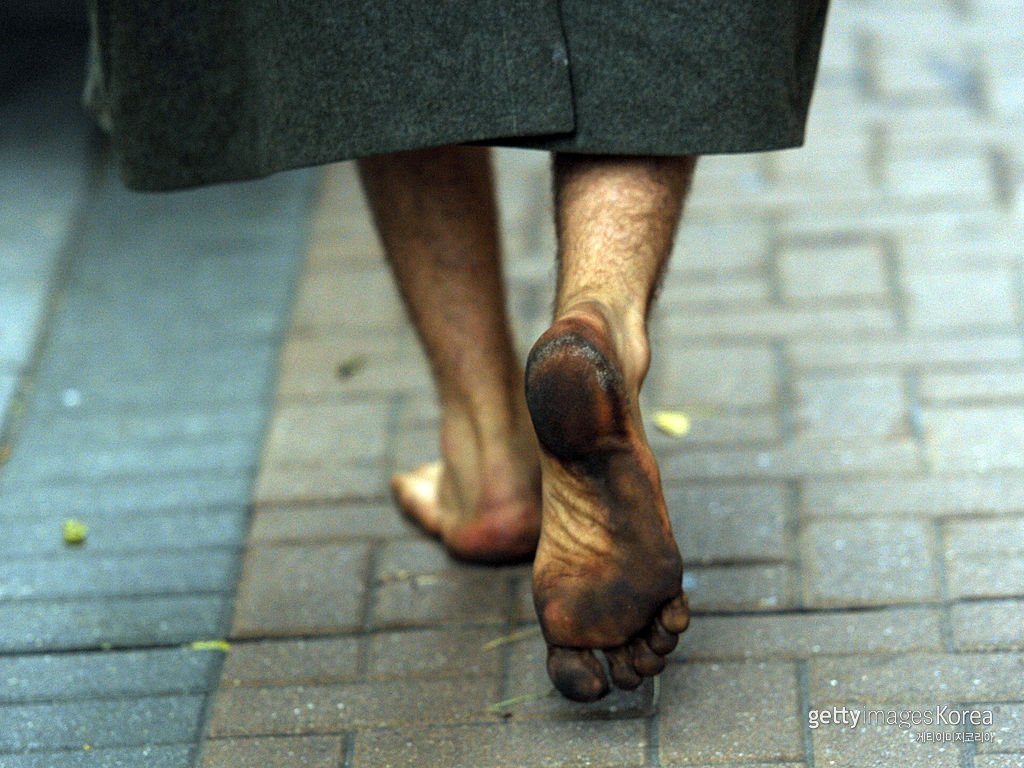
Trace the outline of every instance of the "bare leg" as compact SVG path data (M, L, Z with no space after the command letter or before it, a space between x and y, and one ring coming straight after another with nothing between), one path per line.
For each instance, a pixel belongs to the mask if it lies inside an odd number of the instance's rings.
M402 297L429 358L442 409L441 461L394 477L391 485L401 508L427 530L441 538L454 555L473 560L504 561L524 559L533 555L539 531L539 472L536 443L524 402L521 368L517 360L506 315L491 167L486 148L445 147L376 157L359 162L360 175Z
M548 646L548 671L556 687L570 698L587 701L604 696L609 686L593 649L605 650L614 684L627 689L638 686L642 677L659 673L689 619L681 588L682 562L670 528L657 465L646 439L637 399L651 359L645 321L666 261L695 162L694 158L601 158L559 155L554 162L560 270L554 322L533 347L526 369L527 399L541 448L543 481L543 526L534 566L534 599Z

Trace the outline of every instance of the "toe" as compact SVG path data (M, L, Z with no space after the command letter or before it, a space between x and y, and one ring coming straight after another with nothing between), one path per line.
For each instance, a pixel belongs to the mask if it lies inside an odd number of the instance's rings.
M437 496L442 468L440 461L424 465L413 471L394 475L391 485L394 496L400 507L428 531L435 534L440 532L441 524L440 508L438 504Z
M681 593L667 603L662 609L660 616L661 623L665 629L672 633L678 634L685 631L689 623L690 617L687 597L684 592L680 592Z
M669 654L676 646L678 642L678 635L666 629L660 619L656 617L652 622L645 638L650 648L656 653L663 656Z
M547 669L549 676L557 690L569 699L582 702L596 701L608 693L609 686L602 666L591 650L549 646L548 651Z
M621 646L616 648L606 650L605 655L608 661L612 682L621 689L632 690L639 686L643 678L638 674L633 665L631 649L627 646Z
M664 657L654 652L643 638L637 638L631 643L631 647L634 667L638 673L644 676L653 676L659 674L664 668L666 663Z

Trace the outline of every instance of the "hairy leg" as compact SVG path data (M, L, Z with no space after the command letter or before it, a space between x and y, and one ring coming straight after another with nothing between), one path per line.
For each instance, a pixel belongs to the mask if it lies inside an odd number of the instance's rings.
M554 162L560 266L554 322L532 348L526 370L527 401L541 448L543 484L543 526L534 566L534 600L548 646L548 671L556 687L569 698L586 701L604 696L609 686L594 650L604 650L615 685L636 688L642 677L657 674L688 622L688 609L681 589L682 561L672 535L656 463L644 433L637 397L651 360L645 322L667 259L696 158L605 158L558 155Z
M476 561L507 561L528 558L534 553L539 530L539 473L536 443L523 397L522 377L506 315L490 158L486 148L444 147L375 157L359 161L360 176L402 298L428 357L442 410L441 461L392 478L393 491L401 508L430 532L440 537L453 554Z

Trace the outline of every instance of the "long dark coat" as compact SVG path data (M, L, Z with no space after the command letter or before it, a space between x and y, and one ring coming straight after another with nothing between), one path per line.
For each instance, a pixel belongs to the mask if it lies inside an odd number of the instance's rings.
M574 152L671 155L759 151L800 145L814 79L828 0L212 0L89 0L94 39L85 101L111 134L125 183L139 189L167 189L256 177L280 170L424 146L474 142Z

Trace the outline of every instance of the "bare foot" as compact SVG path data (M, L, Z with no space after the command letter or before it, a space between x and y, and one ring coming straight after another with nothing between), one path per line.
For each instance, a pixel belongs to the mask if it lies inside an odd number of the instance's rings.
M592 303L575 307L555 323L531 349L526 375L527 401L542 450L543 524L533 570L534 601L548 647L547 671L558 691L577 701L593 701L608 693L609 683L593 650L601 649L607 658L612 680L619 688L635 689L644 677L658 674L689 620L688 606L681 588L682 561L670 527L656 462L646 440L636 399L642 374L627 382L622 362L613 347L613 328L601 306Z
M517 436L510 440L494 440L482 450L476 449L475 431L459 419L447 419L442 432L442 460L424 465L410 472L397 474L392 478L392 491L402 511L430 534L440 538L454 557L475 562L494 563L522 562L532 558L536 548L540 526L539 468L535 441L531 435Z

